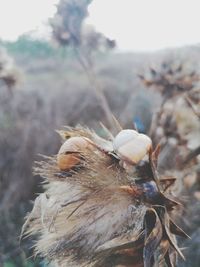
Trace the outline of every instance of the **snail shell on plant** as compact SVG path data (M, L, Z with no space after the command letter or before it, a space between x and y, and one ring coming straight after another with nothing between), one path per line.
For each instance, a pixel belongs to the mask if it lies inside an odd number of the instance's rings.
M59 151L57 155L57 163L60 170L65 171L69 170L70 169L76 165L80 163L81 157L81 152L83 152L87 149L91 149L93 145L92 141L87 138L83 137L71 137L66 141L64 142Z
M141 134L134 130L128 129L119 132L117 136L115 138L113 142L113 145L114 151L122 160L127 161L131 163L136 164L146 156L150 150L151 146L152 148L152 143L151 139L147 136L143 134Z

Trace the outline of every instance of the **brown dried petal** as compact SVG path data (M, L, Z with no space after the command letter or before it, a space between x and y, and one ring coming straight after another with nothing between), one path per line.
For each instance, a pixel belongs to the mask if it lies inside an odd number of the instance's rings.
M178 235L185 238L190 238L181 228L172 221L172 219L170 219L170 223L169 228L171 232L172 233L176 235Z
M153 256L155 252L161 241L163 233L162 229L162 225L160 220L155 210L154 209L150 209L146 212L145 219L145 232L146 230L145 237L145 241L143 254L144 262L144 267L149 267L153 266Z
M159 246L159 252L158 261L160 264L163 263L163 262L165 258L165 256L168 251L170 246L169 241L167 238L163 238Z
M174 262L173 264L171 257L170 259L170 255L169 251L168 251L165 256L164 259L165 257L165 262L167 266L168 267L175 267Z
M159 217L161 221L168 239L170 243L170 244L181 257L182 259L186 259L185 258L184 256L178 247L176 243L176 240L173 234L171 233L170 228L170 219L167 213L165 208L163 207L158 207L159 213Z
M140 246L142 235L143 237L143 232L140 233L140 234L136 236L132 236L131 238L123 237L118 237L111 240L105 243L97 248L96 251L97 254L102 253L108 252L112 251L112 252L123 249L127 249L136 247L137 248L139 244Z

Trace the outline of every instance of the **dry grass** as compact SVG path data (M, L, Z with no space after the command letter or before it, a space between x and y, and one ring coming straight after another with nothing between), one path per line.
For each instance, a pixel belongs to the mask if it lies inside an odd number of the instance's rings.
M77 62L72 59L67 61L57 57L42 59L25 58L17 56L17 63L24 73L24 80L16 89L11 97L4 83L0 85L0 210L4 215L0 226L2 238L0 242L0 262L7 261L14 257L17 266L22 266L21 254L18 241L23 216L30 208L29 200L34 199L41 189L38 185L40 181L39 177L33 177L32 172L33 162L38 159L38 154L52 155L56 153L60 144L59 138L54 130L60 128L64 125L69 125L73 126L79 123L93 128L100 133L99 121L106 122L102 108L96 97L94 90L90 86ZM162 53L148 55L137 55L115 54L101 55L97 60L97 75L113 113L120 121L123 127L132 128L134 116L141 118L147 130L150 124L151 114L160 103L159 94L148 91L137 77L150 63L159 64L163 58L171 58L178 57L196 63L199 56L199 47L191 50L187 49L174 52Z

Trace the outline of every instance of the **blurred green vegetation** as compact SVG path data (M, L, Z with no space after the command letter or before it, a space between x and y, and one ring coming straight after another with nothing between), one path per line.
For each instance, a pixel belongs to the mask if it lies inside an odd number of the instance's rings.
M17 56L21 55L32 58L41 58L56 57L54 56L61 57L71 57L73 56L73 52L71 48L69 47L56 47L54 46L49 42L43 39L36 39L27 34L28 35L24 34L19 37L16 41L0 41L0 45L4 47L5 47L9 54L13 56Z
M24 261L26 262L20 261L20 263L21 267L34 267L35 265L36 264L30 261ZM6 261L3 265L3 267L13 267L20 266L15 263L11 261Z
M2 267L46 267L49 265L46 262L38 260L39 259L32 259L34 260L28 259L26 259L26 258L22 256L18 256L14 261L10 260L9 261L5 261Z

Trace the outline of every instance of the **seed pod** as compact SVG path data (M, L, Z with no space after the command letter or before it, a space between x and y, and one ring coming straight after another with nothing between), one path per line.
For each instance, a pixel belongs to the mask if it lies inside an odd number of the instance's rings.
M58 154L58 159L63 158L61 169L66 170L73 169L69 172L63 172L61 177L67 179L58 179L58 171L54 157L47 158L48 162L39 164L37 168L37 173L46 178L48 185L35 201L35 204L22 230L27 236L34 235L38 237L35 246L35 252L58 266L77 266L82 267L113 266L144 266L152 267L156 264L170 266L174 266L171 260L172 256L176 255L176 251L182 256L181 252L176 245L175 235L187 236L179 227L174 224L170 217L172 209L175 209L178 202L170 198L170 190L166 196L162 185L163 193L160 189L160 183L157 183L157 170L154 162L157 158L158 150L153 153L149 153L149 161L141 161L135 168L132 161L121 159L121 163L129 164L134 171L134 175L129 175L127 169L119 167L119 162L113 158L113 154L101 147L101 142L94 142L99 138L93 137L93 131L81 129L82 132L75 130L79 137L70 137L63 145ZM143 137L134 131L127 130L119 133L115 141L115 152L128 143L122 141L118 147L119 141L127 140L133 153L138 153L139 143L151 146L151 142L143 142ZM131 138L125 138L127 133L131 134ZM122 138L117 138L122 134ZM113 152L113 142L111 151ZM81 166L80 170L76 166Z
M147 136L143 134L138 133L137 131L133 130L126 129L119 132L119 133L115 138L113 142L113 145L114 151L122 160L127 161L131 163L136 164L145 157L148 153L152 145L152 143L151 139Z
M79 163L80 163L81 152L83 152L87 149L92 147L92 141L84 137L73 137L71 138L70 138L66 141L64 143L61 147L58 153L57 158L57 163L60 170L65 171L70 169Z

